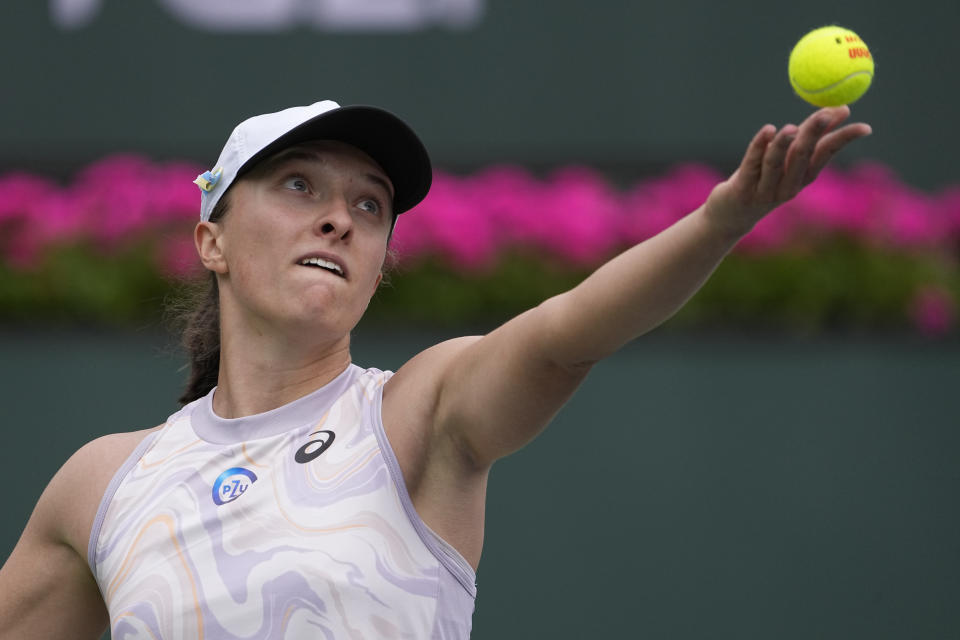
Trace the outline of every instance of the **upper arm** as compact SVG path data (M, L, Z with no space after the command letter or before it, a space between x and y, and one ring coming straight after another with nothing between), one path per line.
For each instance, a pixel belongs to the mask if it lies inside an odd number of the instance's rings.
M398 383L418 387L418 393L406 393L403 397L421 405L412 409L433 427L432 439L448 444L468 464L479 469L486 468L497 459L517 450L538 434L555 415L584 379L592 364L588 362L570 364L564 348L563 306L569 299L560 295L511 320L485 336L455 339L429 349L412 360L397 373Z
M74 549L52 535L49 526L43 521L49 518L35 511L20 540L0 572L0 640L12 640L22 638L79 639L99 637L108 625L108 615L97 586L84 558Z
M562 311L570 296L562 295L553 298L513 319L465 348L451 364L441 385L436 419L464 445L479 465L486 466L524 446L544 429L583 381L593 363L570 361L567 346L568 327L562 326L568 315Z
M86 561L86 556L68 542L68 532L71 527L68 502L70 486L80 480L78 458L84 455L78 451L57 473L43 492L15 548L0 571L0 640L29 637L46 638L98 638L107 626L107 613L98 589Z
M148 431L109 435L89 443L76 452L58 471L43 492L16 546L0 570L0 640L27 638L72 639L99 638L108 625L108 613L87 561L87 545L93 520L101 498L114 473Z

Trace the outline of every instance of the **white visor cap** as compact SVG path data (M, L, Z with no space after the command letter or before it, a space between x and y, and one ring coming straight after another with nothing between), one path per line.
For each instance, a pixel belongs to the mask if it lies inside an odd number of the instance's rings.
M429 156L421 141L408 125L392 113L376 107L360 105L342 106L333 101L325 100L306 106L291 107L280 111L251 117L235 127L222 150L214 168L203 173L194 181L201 189L201 220L208 221L218 201L236 179L251 169L260 161L290 146L313 140L335 140L357 147L379 164L394 186L393 212L397 215L412 208L426 196L432 181L432 170Z

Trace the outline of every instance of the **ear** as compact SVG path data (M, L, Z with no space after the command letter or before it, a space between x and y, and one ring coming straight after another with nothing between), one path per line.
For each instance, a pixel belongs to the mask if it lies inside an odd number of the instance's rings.
M201 221L195 226L194 239L196 248L201 261L205 268L219 274L225 274L229 271L223 252L223 246L222 228L216 223Z

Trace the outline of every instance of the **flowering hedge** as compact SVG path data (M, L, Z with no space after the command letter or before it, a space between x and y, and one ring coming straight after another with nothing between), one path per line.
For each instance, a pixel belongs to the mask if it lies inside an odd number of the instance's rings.
M684 165L624 188L613 187L600 173L584 167L567 167L541 179L517 167L495 167L464 177L437 172L431 194L415 210L401 217L394 239L401 275L375 299L371 314L411 320L451 321L509 315L573 284L619 250L651 237L700 205L723 175L706 166ZM866 163L848 171L827 170L798 197L758 224L675 321L678 325L741 322L814 328L830 326L894 327L910 324L929 334L953 331L960 292L956 266L960 237L960 186L929 194L905 186L887 167ZM0 176L0 317L25 319L40 316L125 320L153 315L178 279L198 273L190 231L198 215L199 194L192 180L202 168L184 163L159 164L140 156L113 156L89 166L65 186L36 175L17 173Z

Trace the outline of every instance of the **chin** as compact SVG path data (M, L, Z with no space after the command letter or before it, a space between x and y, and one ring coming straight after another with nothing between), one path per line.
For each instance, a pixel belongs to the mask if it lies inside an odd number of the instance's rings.
M359 321L359 317L346 313L344 309L332 308L332 305L315 304L302 307L295 313L288 317L288 323L299 331L305 331L313 335L322 334L333 338L348 334Z

